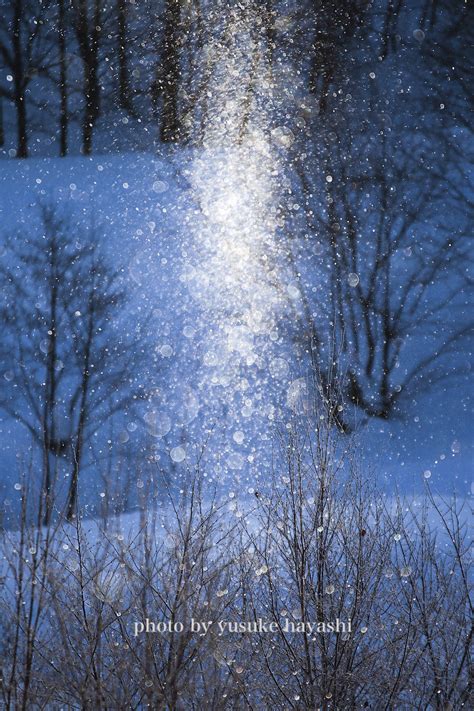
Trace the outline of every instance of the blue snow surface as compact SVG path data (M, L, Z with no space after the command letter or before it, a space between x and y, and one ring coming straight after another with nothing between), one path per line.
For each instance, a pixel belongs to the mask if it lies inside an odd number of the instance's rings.
M154 355L161 378L155 401L150 403L139 426L128 427L130 438L145 427L156 439L155 449L164 466L169 462L176 472L195 456L205 439L215 454L209 459L207 477L245 491L263 476L270 465L272 427L286 416L281 408L298 400L304 369L292 360L290 344L284 338L292 314L283 308L270 314L268 329L261 311L256 331L270 331L269 347L255 356L236 326L217 323L213 292L227 275L217 272L210 245L196 244L196 236L204 233L196 227L203 218L193 201L193 185L199 160L190 149L164 150L159 154L139 153L86 157L10 159L0 161L0 212L1 240L13 232L18 240L34 226L39 203L52 203L73 214L77 224L98 226L103 248L111 261L124 269L125 280L131 294L130 319L146 319L151 312L156 327ZM466 495L471 487L473 454L472 393L468 377L447 382L408 403L402 416L392 421L360 421L359 434L363 465L388 493L419 494L427 477L436 492ZM3 414L0 426L2 490L10 500L19 494L13 486L18 479L17 456L28 440L19 425ZM248 363L248 377L238 369L238 385L219 370L221 332L238 342L235 347ZM219 218L219 183L216 195L209 195L208 211ZM97 494L93 470L83 481L94 488L93 500ZM213 165L207 168L206 180L212 180ZM224 164L229 157L219 156L216 165ZM291 295L291 282L283 286ZM206 239L213 241L213 227Z

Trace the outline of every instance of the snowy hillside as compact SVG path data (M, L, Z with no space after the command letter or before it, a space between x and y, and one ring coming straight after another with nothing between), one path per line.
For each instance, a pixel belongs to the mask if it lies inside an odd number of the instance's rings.
M189 150L165 151L161 156L134 154L2 162L0 166L2 226L4 236L18 231L19 238L26 239L37 218L36 204L55 202L74 216L75 223L86 225L95 222L100 225L100 240L112 262L124 270L124 281L132 296L132 310L126 318L145 319L152 313L158 378L165 377L164 396L166 403L159 414L164 439L155 439L163 466L168 468L170 451L182 444L182 438L202 442L204 430L213 426L215 421L202 378L203 359L208 349L202 323L202 300L185 279L186 272L197 260L191 255L193 234L187 222L195 207L189 173L201 158ZM363 414L354 415L363 447L365 466L388 491L420 492L425 472L431 471L431 481L436 490L450 492L455 489L463 495L469 490L472 458L469 388L465 377L444 383L408 403L407 409L392 421L367 421ZM267 456L268 449L263 442L256 442L255 417L243 416L241 412L228 414L224 431L213 435L221 448L221 459L230 458L230 481L236 474L243 485L254 485L266 468L258 458ZM304 372L294 359L291 346L280 337L261 366L270 394L264 406L288 404L288 395ZM13 485L19 476L15 456L25 441L25 431L7 416L2 422L2 467L5 496L14 500ZM88 504L97 504L99 491L93 466L87 473L84 495ZM183 435L179 398L191 408L187 417L189 432ZM154 409L152 403L139 429L150 432ZM269 437L275 416L268 408L263 415ZM279 327L285 333L285 315ZM209 277L216 266L209 262Z

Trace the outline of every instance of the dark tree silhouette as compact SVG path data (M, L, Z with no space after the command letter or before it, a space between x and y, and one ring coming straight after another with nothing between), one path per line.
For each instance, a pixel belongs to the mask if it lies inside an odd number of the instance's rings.
M0 50L1 66L9 72L11 89L4 84L0 85L0 95L14 104L16 113L17 146L16 155L22 159L28 156L28 134L27 93L33 77L38 73L45 73L49 67L51 55L51 43L47 37L47 26L45 21L50 4L49 0L42 2L38 0L8 0L0 18Z
M330 70L322 71L316 111L309 111L304 121L313 120L294 153L295 170L306 208L306 228L298 227L303 239L292 239L293 265L305 306L300 336L318 368L323 387L333 393L327 364L335 353L346 376L345 398L359 406L370 417L390 418L416 393L446 382L448 377L462 372L462 349L468 347L472 323L466 313L470 225L473 206L468 175L469 151L466 130L467 93L461 77L466 69L455 28L460 29L465 11L436 2L436 12L426 14L424 3L415 14L415 30L403 44L398 34L410 8L408 3L382 3L378 15L362 5L353 4L353 29L336 44ZM330 20L319 2L315 8L326 23L335 22L331 32L337 37L337 26L347 27L349 7L342 8ZM298 257L300 248L318 274L317 281ZM447 70L458 48L460 58L452 71ZM310 297L316 280L318 305ZM430 28L428 44L421 27ZM470 35L468 21L461 34ZM378 29L382 28L383 50ZM397 64L391 61L398 51Z
M159 92L162 97L162 111L160 131L160 137L163 142L175 142L179 140L181 127L179 107L180 65L180 49L182 40L181 25L181 0L166 0L164 11L164 27L162 43L162 56L160 64L158 84Z
M71 517L76 509L79 475L84 465L87 445L93 435L115 414L132 406L142 391L135 383L136 370L142 354L139 338L118 326L127 295L120 281L120 273L107 266L97 246L98 229L74 228L71 217L62 217L50 207L43 207L37 232L24 231L11 240L3 273L4 287L1 313L8 350L4 364L10 386L2 395L0 406L25 427L42 453L43 471L43 515L46 523L51 519L53 492L60 472L68 471L67 516Z
M68 151L68 132L69 120L68 97L67 57L66 55L67 45L67 29L66 0L58 0L57 15L57 27L59 62L59 79L60 109L59 132L60 155L65 156Z
M104 13L104 0L72 0L72 12L73 23L78 49L83 65L83 94L84 102L82 128L82 152L87 155L92 152L93 131L100 114L101 94L101 87L99 75L100 65L100 51L103 33L102 25Z
M332 266L330 280L331 304L341 342L341 357L348 360L348 397L371 416L389 418L400 399L437 384L455 371L448 357L462 348L472 325L463 315L464 305L459 296L467 282L463 267L469 257L469 221L462 218L451 219L442 213L448 205L453 211L460 208L458 200L423 164L422 150L417 151L413 145L406 151L396 146L397 140L381 139L377 148L367 142L367 154L361 147L359 155L365 157L363 170L343 158L345 147L342 140L332 150L326 167L333 179L327 189L329 199L326 229Z
M119 105L124 109L132 113L133 111L131 96L131 92L129 68L129 53L130 51L128 37L128 4L127 0L116 0L117 30L118 77L119 93Z

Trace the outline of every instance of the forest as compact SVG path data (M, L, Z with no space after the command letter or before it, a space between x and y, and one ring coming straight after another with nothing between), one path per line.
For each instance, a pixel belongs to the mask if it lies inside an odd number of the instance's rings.
M468 497L472 490L472 158L474 12L465 0L0 0L0 493L0 707L7 709L82 709L86 710L277 709L340 711L362 709L458 711L472 704L472 599L470 591Z

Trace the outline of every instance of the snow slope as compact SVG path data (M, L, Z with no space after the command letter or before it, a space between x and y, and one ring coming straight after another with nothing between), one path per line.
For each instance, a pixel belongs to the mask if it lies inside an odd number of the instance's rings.
M104 248L116 263L126 268L126 278L133 296L133 319L152 309L157 320L156 347L171 390L180 389L196 441L212 423L208 421L200 383L204 344L193 340L200 307L182 276L189 258L189 217L197 209L192 203L188 172L194 156L188 150L156 155L141 153L55 159L4 160L0 162L0 213L1 237L18 230L18 239L29 230L35 218L35 206L41 202L52 202L72 212L79 223L98 225ZM406 493L418 493L428 475L435 490L443 492L457 491L464 496L471 484L473 453L469 382L465 379L444 386L412 403L401 421L361 423L360 434L365 465L390 492L397 488ZM226 457L239 485L250 484L265 472L256 441L266 440L268 435L259 431L241 436L242 426L231 417L219 423L220 431L213 435L221 459ZM11 498L15 496L13 485L17 478L15 456L24 444L24 435L15 423L4 417L0 429L1 455L0 469L6 495ZM156 444L163 461L169 462L170 451L179 449L183 440L182 422L171 415L170 431L166 439ZM301 374L291 366L280 378L279 386L283 393L291 386L292 378ZM174 467L181 466L179 451L173 462ZM171 392L166 403L171 409L173 397ZM280 344L280 355L286 348ZM217 469L223 465L215 460ZM268 444L262 449L268 453Z

